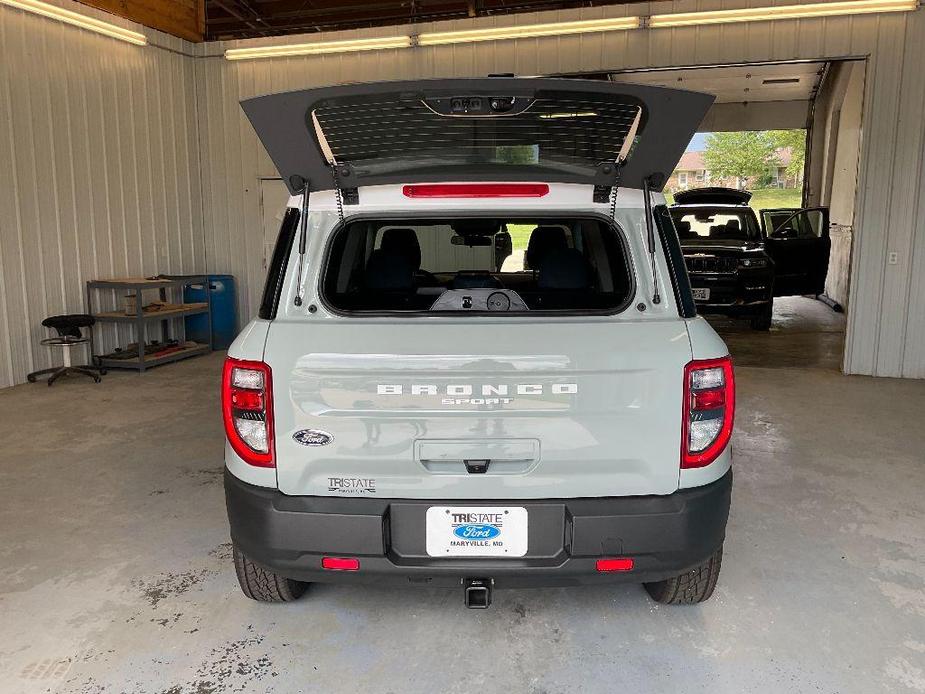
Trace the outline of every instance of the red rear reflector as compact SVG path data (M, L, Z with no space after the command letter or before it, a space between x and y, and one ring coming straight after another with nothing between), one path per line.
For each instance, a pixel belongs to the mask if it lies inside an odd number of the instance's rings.
M403 194L410 198L498 198L521 197L542 197L548 194L550 187L546 184L518 183L490 183L486 184L419 184L403 186Z
M322 568L329 570L354 571L359 570L359 560L356 558L324 557L322 560Z
M710 389L712 390L693 391L692 395L691 410L709 410L718 408L725 405L725 393L723 389Z
M596 563L596 568L598 572L605 572L628 571L632 570L634 566L634 560L631 558L612 558L610 559L599 559Z
M232 405L235 409L244 410L263 411L263 398L262 391L236 389L232 389L231 396Z

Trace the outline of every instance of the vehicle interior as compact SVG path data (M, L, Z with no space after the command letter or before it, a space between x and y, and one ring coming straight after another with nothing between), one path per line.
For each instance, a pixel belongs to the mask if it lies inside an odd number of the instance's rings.
M352 222L334 233L323 279L323 296L334 309L349 312L401 311L405 312L480 311L594 311L611 312L621 309L632 296L633 278L622 234L614 227L598 219L577 218L535 219L461 218L455 219L363 220Z
M695 208L672 208L671 213L681 243L696 241L761 241L761 236L759 227L752 211L748 208L733 211L729 207L721 208L697 207Z

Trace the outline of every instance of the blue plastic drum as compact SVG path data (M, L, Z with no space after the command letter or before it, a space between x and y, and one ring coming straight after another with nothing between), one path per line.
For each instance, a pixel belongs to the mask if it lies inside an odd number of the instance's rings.
M238 334L236 295L236 285L234 277L230 275L208 275L209 284L208 289L200 284L187 286L184 291L184 302L206 302L206 290L211 293L211 317L213 350L226 350ZM185 321L186 339L207 344L209 340L207 316L203 314L186 317Z

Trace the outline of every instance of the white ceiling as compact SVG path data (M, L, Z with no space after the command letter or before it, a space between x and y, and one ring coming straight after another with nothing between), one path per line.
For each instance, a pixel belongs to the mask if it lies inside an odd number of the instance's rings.
M611 76L615 81L667 86L715 94L718 103L731 103L806 100L813 98L821 77L824 62L778 64L697 68L644 72L616 73Z

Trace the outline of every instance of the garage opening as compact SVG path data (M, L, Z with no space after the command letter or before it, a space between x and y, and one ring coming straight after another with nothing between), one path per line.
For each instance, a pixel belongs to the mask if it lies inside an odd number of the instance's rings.
M701 311L721 332L740 363L768 366L820 366L840 371L842 367L850 289L857 179L862 132L863 96L867 65L863 59L682 67L647 71L595 73L571 76L678 87L715 94L717 98L666 185L666 196L671 203L677 193L714 185L751 192L747 205L754 213L758 232L778 268L769 331L762 335L752 326L762 323ZM261 180L261 199L267 236L266 250L269 254L288 195L281 180ZM717 170L707 151L712 148L733 152L752 149L773 153L759 170ZM511 222L506 227L512 247L501 268L504 273L522 269L534 225ZM704 237L721 224L734 224L735 214L694 219L691 229ZM776 227L788 226L789 238L770 238ZM740 241L747 240L751 222L740 223ZM795 210L825 208L825 214L814 212L794 218ZM723 235L736 236L725 227Z
M858 59L685 67L658 70L602 73L589 76L610 80L667 86L711 93L718 97L666 185L666 198L673 203L676 195L711 186L747 191L748 219L728 209L702 207L674 217L694 248L688 260L688 271L732 264L719 248L761 243L775 269L773 309L766 334L756 332L762 327L756 308L713 313L704 302L701 311L721 332L740 363L770 366L822 366L834 369L842 368L846 324L845 313L850 300L850 279L866 62ZM716 306L730 302L750 303L757 295L744 289L731 298L716 287ZM751 281L752 290L762 285Z

